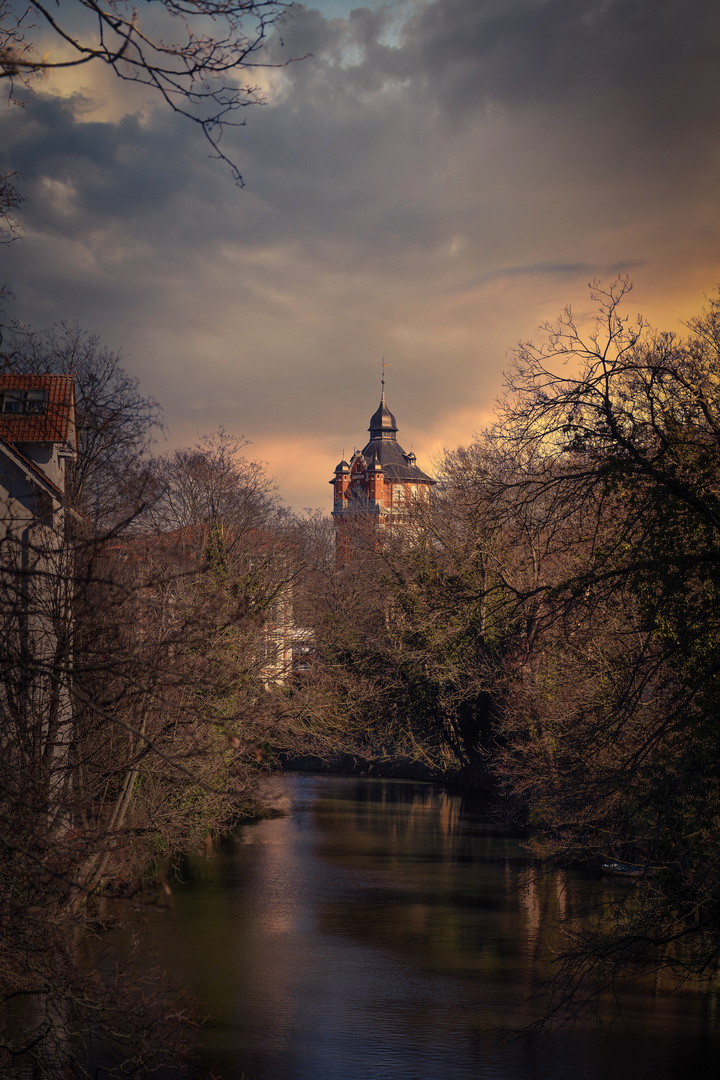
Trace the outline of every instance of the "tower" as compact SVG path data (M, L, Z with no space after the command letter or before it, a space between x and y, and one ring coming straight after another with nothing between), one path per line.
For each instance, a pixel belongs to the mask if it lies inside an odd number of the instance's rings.
M340 540L341 530L351 517L356 521L364 520L378 529L402 524L410 507L415 503L428 500L434 481L418 467L414 453L406 453L397 441L397 423L385 400L385 379L383 374L380 405L371 418L369 428L370 439L361 451L355 451L350 462L341 459L330 482L334 487L334 503L332 515L336 525L336 537ZM338 543L338 562L346 561L347 545Z

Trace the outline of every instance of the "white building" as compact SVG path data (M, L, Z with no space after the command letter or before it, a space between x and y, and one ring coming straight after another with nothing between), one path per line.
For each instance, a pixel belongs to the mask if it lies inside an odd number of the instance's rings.
M67 828L68 751L72 736L71 681L73 646L73 564L66 536L65 469L77 453L74 381L66 376L0 374L0 751L9 782L16 775L26 788L33 788L36 804L45 806L50 830Z

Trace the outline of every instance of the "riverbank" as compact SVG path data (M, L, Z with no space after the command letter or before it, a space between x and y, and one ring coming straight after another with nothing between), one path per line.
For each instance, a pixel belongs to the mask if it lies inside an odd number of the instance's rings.
M368 758L356 754L340 753L325 756L288 752L278 754L277 766L281 771L371 777L386 779L402 779L438 783L450 787L462 786L462 774L460 768L444 769L419 759L402 756L388 756Z

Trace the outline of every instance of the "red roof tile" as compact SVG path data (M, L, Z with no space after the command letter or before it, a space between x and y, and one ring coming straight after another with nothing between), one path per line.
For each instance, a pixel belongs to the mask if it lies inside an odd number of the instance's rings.
M65 375L36 375L0 374L0 408L2 408L2 393L7 390L47 390L47 411L43 413L20 413L0 411L0 437L11 443L29 443L58 442L66 444L77 452L77 434L76 409L73 377Z

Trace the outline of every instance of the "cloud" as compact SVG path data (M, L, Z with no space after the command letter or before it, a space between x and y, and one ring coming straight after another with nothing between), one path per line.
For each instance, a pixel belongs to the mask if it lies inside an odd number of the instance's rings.
M720 9L706 1L682 10L676 0L409 0L356 8L335 3L324 12L297 5L269 43L269 61L312 55L266 73L268 104L243 111L246 126L226 131L223 147L239 164L247 185L238 191L193 126L133 89L131 98L104 73L81 85L65 82L32 96L24 110L9 108L0 116L2 157L26 177L26 239L0 254L18 300L13 312L37 323L75 316L115 347L124 345L146 388L164 403L174 443L221 423L270 449L279 481L295 444L292 495L302 506L327 504L326 475L318 473L317 448L335 445L327 468L363 430L377 402L380 358L391 361L388 389L392 406L418 454L471 437L499 391L508 348L569 301L584 303L586 280L633 269L640 306L673 329L720 271L717 152Z
M642 117L653 131L675 129L692 117L717 116L719 75L716 62L720 36L720 13L714 3L700 2L690 8L679 0L590 0L578 5L574 0L480 0L472 4L457 0L422 5L406 28L405 45L413 69L443 105L445 114L460 115L500 101L519 110L540 104L557 106L563 113L592 104L603 114L614 114L617 128ZM587 118L594 126L597 114Z

